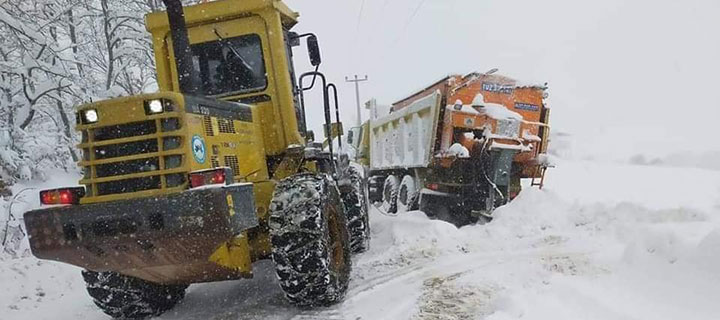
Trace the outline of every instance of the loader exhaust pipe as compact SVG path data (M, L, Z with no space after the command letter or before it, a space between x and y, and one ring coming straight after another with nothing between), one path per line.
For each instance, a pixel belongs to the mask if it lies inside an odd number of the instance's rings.
M187 94L198 94L200 87L196 77L192 62L192 54L186 26L184 12L181 0L162 0L166 7L173 46L173 50L177 66L179 80L180 92Z

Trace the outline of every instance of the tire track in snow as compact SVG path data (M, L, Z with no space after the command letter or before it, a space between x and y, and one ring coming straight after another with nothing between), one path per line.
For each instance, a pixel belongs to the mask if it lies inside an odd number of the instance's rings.
M419 308L418 304L429 302L421 299L426 292L425 285L428 280L450 278L475 272L491 267L497 268L507 264L513 264L523 261L542 263L544 257L586 257L588 253L557 250L551 250L533 249L533 250L468 253L461 256L443 255L432 260L415 263L405 267L371 277L353 281L344 302L325 310L309 310L296 315L292 320L347 319L396 319L410 318ZM489 288L496 285L488 284ZM407 295L413 295L412 299ZM378 296L384 297L378 300Z

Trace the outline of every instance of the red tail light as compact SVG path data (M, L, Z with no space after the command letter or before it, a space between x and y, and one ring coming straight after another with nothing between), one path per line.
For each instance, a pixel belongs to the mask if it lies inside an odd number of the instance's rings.
M232 183L232 170L229 168L216 168L214 169L206 170L195 172L190 173L189 179L191 188L195 188L207 185L224 184L228 184Z
M79 204L81 198L85 196L85 187L76 187L74 188L65 188L61 189L45 190L40 192L40 200L43 205L72 205Z
M439 185L434 183L432 183L427 185L428 189L436 191L439 189Z
M226 174L224 170L218 170L214 172L211 178L211 184L221 184L225 183L226 179Z

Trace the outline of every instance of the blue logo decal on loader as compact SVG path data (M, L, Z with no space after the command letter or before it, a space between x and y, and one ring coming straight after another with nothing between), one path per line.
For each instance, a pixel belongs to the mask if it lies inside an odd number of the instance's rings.
M201 136L197 135L195 135L194 137L193 135L191 146L195 161L201 164L204 164L206 159L206 148L204 140Z

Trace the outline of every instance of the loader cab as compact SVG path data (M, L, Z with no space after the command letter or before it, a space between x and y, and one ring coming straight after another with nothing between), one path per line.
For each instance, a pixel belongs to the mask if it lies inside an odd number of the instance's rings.
M254 121L261 125L267 156L280 155L290 145L304 144L306 128L304 109L301 103L300 92L297 88L292 52L292 48L301 44L297 34L291 31L297 22L298 15L279 0L220 0L184 7L183 11L190 54L190 82L194 83L193 93L181 87L181 79L173 41L173 32L166 12L157 12L146 15L146 28L152 33L159 90L170 91L253 105ZM320 62L316 39L308 42L311 59L314 65Z

